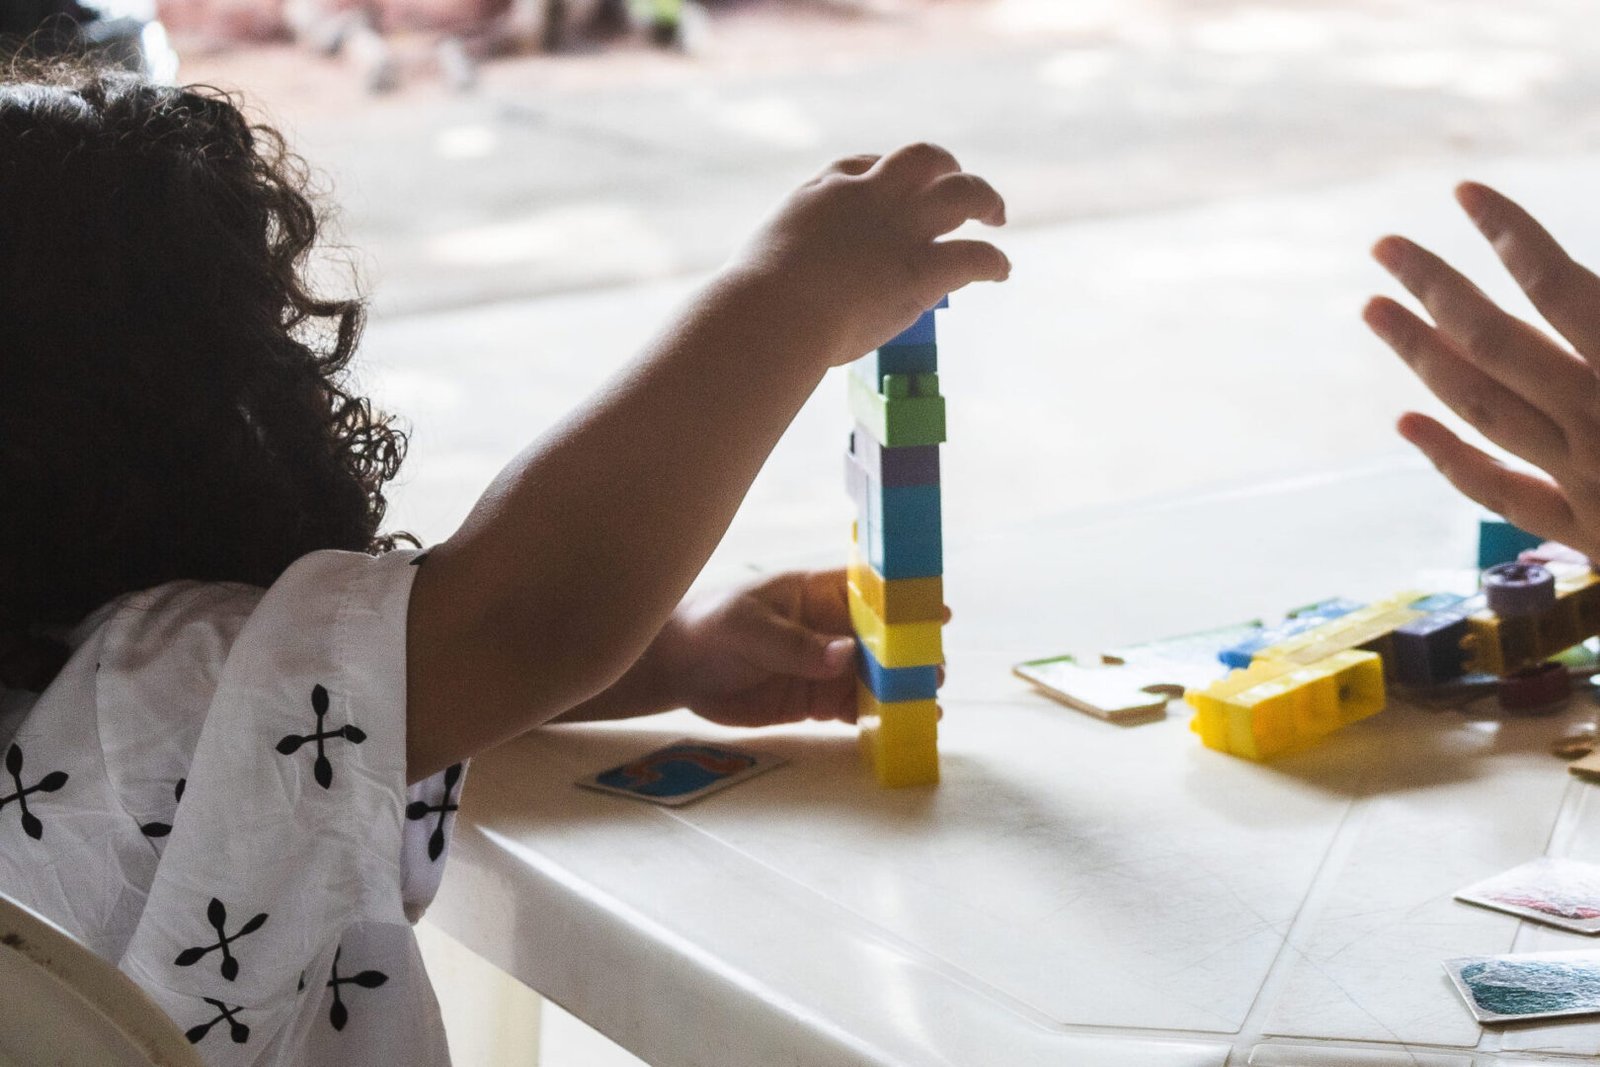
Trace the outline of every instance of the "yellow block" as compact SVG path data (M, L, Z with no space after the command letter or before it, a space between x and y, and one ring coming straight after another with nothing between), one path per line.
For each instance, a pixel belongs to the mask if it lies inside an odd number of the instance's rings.
M888 623L869 606L852 584L848 589L849 607L853 630L882 666L892 668L933 665L943 663L941 621Z
M1422 616L1423 612L1408 606L1424 595L1418 592L1406 592L1357 610L1255 653L1252 661L1275 660L1302 666L1316 664L1337 653L1373 644L1379 644L1377 651L1388 652L1386 639L1397 629Z
M857 709L862 753L880 785L890 787L934 784L939 781L937 738L938 706L933 700L880 703L865 684L857 683Z
M872 610L887 623L942 621L944 606L941 576L886 580L873 569L868 561L861 556L857 545L853 539L847 573L849 584Z
M1382 659L1374 652L1346 650L1314 664L1301 665L1281 660L1258 660L1206 688L1187 692L1184 699L1198 712L1190 725L1207 747L1259 761L1318 740L1341 727L1374 715L1386 705Z

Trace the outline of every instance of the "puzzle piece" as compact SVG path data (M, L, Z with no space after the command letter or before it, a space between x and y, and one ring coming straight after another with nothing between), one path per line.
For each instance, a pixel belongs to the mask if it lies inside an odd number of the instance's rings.
M1082 666L1068 656L1055 659L1019 664L1012 669L1015 675L1028 681L1052 697L1074 708L1113 722L1146 721L1164 716L1168 701L1183 695L1184 685L1157 671L1125 665Z

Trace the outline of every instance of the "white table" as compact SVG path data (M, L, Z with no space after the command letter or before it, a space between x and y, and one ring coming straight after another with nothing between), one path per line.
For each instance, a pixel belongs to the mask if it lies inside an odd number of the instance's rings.
M1013 660L1217 626L1330 595L1376 596L1410 586L1423 569L1470 566L1475 518L1433 474L1410 462L1046 521L989 535L957 527L947 554L950 675L941 734L944 780L936 789L880 790L858 766L853 729L826 725L735 735L680 713L629 724L544 729L475 762L443 892L430 917L454 936L651 1063L671 1067L878 1065L1172 1067L1563 1063L1600 1054L1600 1022L1482 1030L1450 988L1439 961L1462 955L1586 946L1587 940L1451 901L1460 886L1544 853L1600 860L1600 801L1546 750L1572 720L1595 712L1587 702L1556 718L1471 723L1458 714L1394 708L1299 755L1263 766L1208 751L1189 733L1181 703L1163 723L1118 728L1047 701L1007 674ZM791 764L679 811L575 789L574 780L684 734L731 739L790 757Z

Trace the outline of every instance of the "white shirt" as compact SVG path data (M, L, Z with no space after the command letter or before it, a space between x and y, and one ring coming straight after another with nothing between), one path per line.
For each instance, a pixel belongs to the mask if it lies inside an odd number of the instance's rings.
M209 1064L314 1067L442 1067L450 1062L437 1006L410 927L437 890L463 771L460 766L406 789L406 617L417 553L399 551L377 557L322 551L300 559L268 590L236 584L177 582L120 598L92 614L70 634L73 656L43 695L6 693L0 712L0 891L47 916L130 975L185 1031Z

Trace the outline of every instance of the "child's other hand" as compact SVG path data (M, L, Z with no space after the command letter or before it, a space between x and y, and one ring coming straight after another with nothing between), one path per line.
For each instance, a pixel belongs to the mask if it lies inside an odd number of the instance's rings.
M790 196L734 262L734 274L752 274L775 284L793 315L773 328L803 328L826 344L829 365L852 361L902 331L944 296L976 280L1005 280L1011 264L993 244L972 240L937 240L971 219L997 227L1006 221L1002 197L983 179L963 171L950 152L930 144L913 144L884 156L864 155L839 159Z
M1539 312L1575 348L1575 353L1537 328L1501 310L1472 283L1432 253L1401 237L1386 237L1375 245L1373 256L1419 299L1435 323L1429 324L1394 301L1378 296L1365 307L1364 320L1452 410L1498 445L1543 470L1547 477L1512 470L1427 416L1408 412L1399 422L1399 430L1463 493L1528 531L1600 558L1600 289L1600 277L1573 261L1552 236L1519 205L1483 185L1466 183L1455 191L1459 202Z
M725 725L758 726L814 719L855 720L855 648L848 611L843 570L818 572L790 572L766 579L708 602L690 603L681 608L654 647L661 683L676 705L687 707L708 720Z

